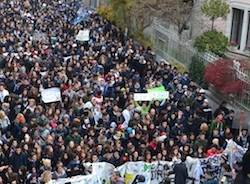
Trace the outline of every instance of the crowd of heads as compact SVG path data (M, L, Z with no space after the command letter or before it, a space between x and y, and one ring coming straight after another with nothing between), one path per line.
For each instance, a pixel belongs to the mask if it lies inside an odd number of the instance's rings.
M95 13L88 11L88 16L78 23L74 23L80 5L77 1L19 0L1 0L0 5L0 99L1 103L0 120L0 183L38 183L41 177L45 180L63 178L84 173L83 162L107 162L117 166L129 161L143 161L150 162L159 160L172 161L181 160L182 155L202 158L221 153L226 145L226 139L234 138L239 144L246 148L250 145L247 130L243 130L239 133L233 131L234 111L227 109L224 103L213 113L203 89L199 88L189 77L188 73L179 73L176 67L163 60L159 64L155 59L155 55L151 48L145 48L128 37L119 29ZM134 93L143 93L152 88L162 86L171 93L168 100L144 102L134 102ZM41 99L41 90L57 86L61 91L62 101L53 103L44 103ZM90 40L86 42L80 42L76 40L76 35L83 29L90 29Z

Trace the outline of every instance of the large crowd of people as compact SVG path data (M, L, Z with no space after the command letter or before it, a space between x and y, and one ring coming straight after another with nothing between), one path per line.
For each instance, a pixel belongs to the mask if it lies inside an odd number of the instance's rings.
M244 148L248 148L249 140L247 128L239 132L232 129L235 113L223 102L214 113L206 97L204 90L200 88L192 81L187 73L179 73L177 69L165 61L157 63L153 51L149 48L144 48L125 35L116 27L92 11L81 21L75 23L80 5L77 1L69 0L65 1L33 0L1 0L0 5L0 102L1 106L0 117L0 183L26 183L31 184L45 182L50 179L64 178L85 173L82 163L89 162L106 162L119 166L128 161L143 161L150 162L159 160L172 161L178 161L184 156L203 158L221 153L226 145L226 139L233 139ZM170 99L161 101L141 102L134 102L133 93L145 93L148 89L162 86L170 93ZM51 87L59 87L62 95L62 102L45 104L41 99L41 91ZM86 42L80 42L75 39L78 32L84 29L90 29L90 40ZM233 176L233 171L228 164L224 164L224 169L231 173L227 176ZM209 180L213 180L205 173Z

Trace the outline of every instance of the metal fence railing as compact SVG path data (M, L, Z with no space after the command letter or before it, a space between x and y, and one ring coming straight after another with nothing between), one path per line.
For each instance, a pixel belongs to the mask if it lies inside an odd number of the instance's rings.
M211 63L219 59L219 57L211 53L205 52L207 53L200 53L191 47L185 44L183 44L171 38L168 38L164 40L159 38L154 39L156 54L157 54L164 58L170 59L174 59L187 67L189 66L192 60L192 57L196 55L197 56L206 64L209 63Z
M188 67L191 62L194 55L198 56L205 64L213 62L219 59L220 58L216 55L212 53L200 53L195 49L190 44L178 39L178 35L173 34L169 29L162 26L158 21L154 21L153 25L154 31L154 36L152 37L155 48L157 54L164 58L169 59L174 59L180 63Z
M169 26L165 28L158 22L156 21L155 20L153 25L154 31L154 36L152 37L155 49L156 54L162 58L166 59L170 61L173 60L178 62L182 64L187 67L190 65L193 56L198 56L203 63L205 64L212 63L220 58L216 55L212 53L200 53L189 44L184 42L177 39L175 34L174 36L169 30ZM245 83L249 84L244 88L244 92L240 95L234 95L233 97L227 96L224 97L236 104L239 104L246 109L250 109L250 84L249 80Z

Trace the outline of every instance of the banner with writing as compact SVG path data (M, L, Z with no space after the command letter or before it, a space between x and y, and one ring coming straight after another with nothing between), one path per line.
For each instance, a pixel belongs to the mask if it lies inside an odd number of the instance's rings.
M110 180L113 172L115 171L119 172L125 184L132 184L133 182L141 180L140 184L141 183L146 184L158 184L165 183L167 179L173 183L174 179L174 174L173 170L177 162L157 161L150 163L141 161L137 162L128 162L116 168L111 164L103 162L95 163L85 163L84 166L86 171L89 171L83 176L77 176L70 178L55 180L51 183L58 184L63 184L67 183L76 184L110 184ZM246 150L240 146L236 144L233 140L229 140L225 151L221 154L206 158L199 159L197 158L188 157L185 163L188 171L188 176L194 180L188 180L187 184L188 183L192 183L199 184L205 178L201 176L207 175L218 180L221 176L222 166L221 168L222 158L223 160L226 156L230 165L234 163L242 158Z
M134 100L137 101L146 101L161 100L169 99L169 92L167 91L163 91L161 92L157 92L141 93L134 93Z
M129 162L117 168L116 167L116 171L119 171L124 178L126 184L132 184L138 177L139 176L144 179L143 183L148 184L158 184L164 181L164 179L169 178L168 173L172 171L173 169L173 162L161 161L157 162L150 163L142 162Z
M97 163L87 163L83 164L83 165L85 169L86 175L82 175L76 176L70 178L60 179L52 181L53 184L64 184L68 183L75 184L109 184L110 182L110 177L112 174L115 168L112 164L107 163L103 162L99 162Z
M45 89L41 91L41 96L42 100L44 103L48 103L60 101L62 100L61 97L61 93L60 88L55 87L51 88Z

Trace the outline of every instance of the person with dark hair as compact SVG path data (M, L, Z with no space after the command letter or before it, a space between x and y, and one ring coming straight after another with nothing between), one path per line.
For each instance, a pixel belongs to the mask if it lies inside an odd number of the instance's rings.
M219 135L223 135L225 129L224 114L225 113L219 113L215 118L210 125L210 134L212 134L215 129L218 129L219 133Z
M232 129L233 124L235 115L235 111L234 110L230 110L228 115L225 116L225 126L228 128Z
M223 113L226 115L230 114L229 113L229 109L227 107L227 102L226 101L222 101L219 107L215 110L214 115L215 118L216 116L217 118L218 114Z
M250 184L250 150L248 150L244 155L242 161L242 170L240 171L239 172L236 177L234 181L234 184Z
M237 138L236 137L236 142L244 148L248 149L250 145L250 136L248 134L248 129L242 129L242 131L241 129Z
M174 180L175 184L186 184L186 183L188 179L188 172L187 167L185 161L186 161L186 157L187 156L183 155L181 157L181 162L175 165L173 171L174 175L175 173L175 178Z
M13 154L10 158L10 163L12 166L14 170L14 171L18 171L21 167L22 166L27 166L28 160L28 159L24 153L22 152L22 148L19 146L18 146Z

